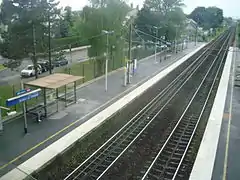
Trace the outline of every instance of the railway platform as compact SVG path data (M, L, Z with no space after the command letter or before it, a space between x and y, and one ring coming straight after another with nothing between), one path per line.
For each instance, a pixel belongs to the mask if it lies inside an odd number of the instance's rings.
M23 179L65 150L73 143L90 131L122 107L138 96L171 71L185 61L206 44L200 43L195 47L193 42L186 50L177 54L173 54L171 58L156 64L153 56L144 59L139 62L137 72L132 78L131 84L126 87L123 87L123 70L116 71L110 74L108 78L108 91L105 93L104 82L104 77L98 78L98 79L84 85L77 90L78 103L69 107L65 110L58 113L52 116L39 124L29 121L29 134L24 135L22 128L24 122L21 119L4 124L4 132L0 137L0 142L1 146L0 151L0 179L2 180L6 179L17 180Z
M211 112L197 156L190 176L190 180L235 180L240 179L240 175L239 166L240 158L239 154L240 150L240 104L240 83L239 79L240 71L240 52L238 48L234 47L230 47L218 89Z

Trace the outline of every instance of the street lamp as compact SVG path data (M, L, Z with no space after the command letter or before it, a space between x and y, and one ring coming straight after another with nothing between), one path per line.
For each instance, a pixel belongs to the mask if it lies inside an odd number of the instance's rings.
M130 81L130 70L131 60L133 63L132 58L132 51L131 53L132 45L132 37L133 21L135 17L136 19L138 11L137 9L131 9L133 10L129 11L125 17L128 22L129 20L130 25L129 26L129 37L128 42L129 40L128 55L128 60L127 65L128 63L127 74L127 84L128 84L132 83ZM134 71L133 72L134 74Z
M158 30L159 28L155 26L152 27L157 30L154 32L156 32L155 45L155 63L157 63L157 44Z
M175 41L175 53L177 53L177 40L178 32L178 28L181 26L179 25L174 26L176 27Z
M107 79L108 73L108 60L109 52L108 54L109 48L108 50L109 46L109 34L113 34L115 32L113 31L102 30L102 33L106 35L107 39L106 55L105 72L105 90L107 93L107 87L108 83Z

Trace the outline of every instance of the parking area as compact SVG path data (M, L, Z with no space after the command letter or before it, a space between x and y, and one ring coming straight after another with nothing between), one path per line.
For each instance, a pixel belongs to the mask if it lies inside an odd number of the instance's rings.
M73 48L71 52L68 50L63 50L63 53L59 53L59 54L55 56L55 59L52 59L53 68L52 66L53 71L57 70L57 69L65 66L68 65L88 60L88 50L89 46L83 46L85 47ZM26 58L24 59L23 59L20 66L11 70L12 69L8 69L2 72L0 72L0 77L1 77L0 81L0 85L13 84L20 81L21 77L21 71L27 68L27 66L32 65L32 61L30 58ZM40 76L41 77L45 76L50 73L49 72L49 65L48 57L44 58L39 58L38 62L40 66L44 66L45 67L39 69L42 71L38 72ZM30 77L35 75L33 71L31 75L31 73L28 74L32 76L25 75L24 78L24 82L30 81L34 79ZM4 64L8 60L4 58L0 57L0 64Z

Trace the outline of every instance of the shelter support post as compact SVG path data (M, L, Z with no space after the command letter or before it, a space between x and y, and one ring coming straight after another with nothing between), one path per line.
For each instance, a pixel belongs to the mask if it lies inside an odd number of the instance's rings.
M59 112L59 102L58 91L58 87L56 90L56 98L57 108L57 112Z
M64 86L65 90L65 107L67 107L67 86L66 85Z
M74 97L75 103L77 103L77 99L76 90L76 80L74 83Z
M43 89L44 93L43 91L44 95L44 108L45 116L47 119L47 101L46 92L46 88Z

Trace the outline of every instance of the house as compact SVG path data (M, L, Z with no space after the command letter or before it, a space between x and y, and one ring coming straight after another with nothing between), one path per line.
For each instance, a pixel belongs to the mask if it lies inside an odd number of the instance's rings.
M195 20L190 19L186 19L186 33L190 41L192 40L194 41L196 33L196 31L198 27L197 22L193 21Z

